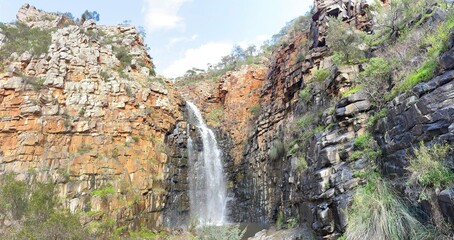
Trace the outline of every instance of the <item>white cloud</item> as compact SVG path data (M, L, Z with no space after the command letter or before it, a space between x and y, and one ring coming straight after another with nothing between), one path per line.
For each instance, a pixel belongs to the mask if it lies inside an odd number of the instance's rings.
M162 71L163 75L169 78L172 78L184 75L186 71L193 68L207 69L208 64L216 64L220 62L222 57L230 54L235 44L231 42L227 41L221 42L212 42L204 44L196 48L187 49L181 59L175 61ZM258 49L264 44L262 43L271 37L264 35L260 35L250 40L246 40L235 43L245 49L251 45L256 45ZM179 42L196 40L199 36L195 35L188 37L174 38L170 40L167 46L175 44Z
M199 36L195 34L189 37L181 37L171 38L168 43L167 42L166 48L169 48L173 46L178 43L183 42L190 42L196 40L198 37Z
M208 63L216 63L220 62L222 56L229 55L232 49L233 44L226 42L210 42L212 43L207 43L196 48L186 50L184 56L180 59L174 62L169 66L163 70L163 75L167 77L172 78L183 75L188 69L194 68L206 69Z
M143 12L145 15L145 22L149 33L161 30L167 30L176 28L184 25L183 20L178 14L179 9L183 6L184 3L190 2L193 0L144 0L144 4Z
M252 45L254 45L258 48L263 45L263 43L267 40L271 38L271 36L265 35L258 35L260 36L256 36L254 39L250 40L242 41L237 44L244 49Z

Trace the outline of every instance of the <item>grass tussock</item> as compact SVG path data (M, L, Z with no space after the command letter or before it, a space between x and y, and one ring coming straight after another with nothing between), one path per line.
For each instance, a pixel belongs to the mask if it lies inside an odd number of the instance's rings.
M348 213L349 221L345 235L346 239L353 240L362 240L366 239L373 240L391 240L398 239L403 240L408 239L437 239L440 235L436 233L433 229L426 227L415 218L401 199L396 195L392 189L386 182L382 180L378 173L374 173L369 175L368 181L366 185L359 188L353 198L353 204Z
M285 155L285 147L284 143L280 140L275 140L277 141L274 141L272 146L269 150L268 152L268 156L271 161L276 161L283 158Z
M322 68L314 71L313 75L312 80L317 82L321 82L323 81L331 75L331 73L326 69Z

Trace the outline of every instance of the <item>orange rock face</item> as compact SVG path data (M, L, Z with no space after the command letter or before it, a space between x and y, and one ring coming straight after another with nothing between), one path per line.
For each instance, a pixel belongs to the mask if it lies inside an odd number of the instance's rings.
M221 124L223 130L229 133L229 135L234 141L234 145L231 151L231 155L234 159L235 163L239 163L242 157L247 138L255 119L260 111L260 98L261 90L265 82L267 67L253 67L249 66L239 71L228 74L222 78L218 87L215 92L215 95L219 100L223 108L223 112Z
M15 172L19 178L53 182L57 184L58 193L66 207L75 212L97 211L116 220L120 224L135 226L144 222L149 226L160 226L162 221L162 210L166 193L164 183L164 165L168 159L164 145L165 137L182 118L180 107L182 103L171 84L150 77L149 72L153 65L137 30L133 26L104 27L89 23L82 26L71 26L55 30L48 54L32 57L31 61L21 62L20 57L13 57L3 65L6 72L0 74L0 173ZM129 62L123 61L115 50L123 47L128 52L134 52ZM89 31L98 33L98 37L85 34ZM95 194L104 189L107 194Z
M233 141L233 146L230 153L236 163L239 163L242 157L244 147L248 137L248 132L252 130L251 126L260 110L260 98L261 90L265 82L266 75L268 68L261 66L244 66L241 70L237 71L229 72L221 77L217 82L209 81L205 81L179 88L183 97L195 102L202 110L205 114L205 118L209 125L220 127Z

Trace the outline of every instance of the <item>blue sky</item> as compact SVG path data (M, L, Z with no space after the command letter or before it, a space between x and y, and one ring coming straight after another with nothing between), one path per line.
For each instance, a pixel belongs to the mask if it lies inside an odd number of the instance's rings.
M205 68L208 63L217 63L222 56L229 54L234 44L246 47L251 44L259 45L276 33L289 21L307 12L314 0L131 0L127 1L89 0L30 0L26 1L18 0L0 0L0 22L8 22L15 19L15 14L22 4L28 3L46 11L70 12L78 18L86 9L100 13L100 24L111 25L121 23L126 20L137 26L142 26L146 29L147 35L146 42L150 48L150 53L157 67L157 72L168 77L174 77L184 74L186 70L192 67Z

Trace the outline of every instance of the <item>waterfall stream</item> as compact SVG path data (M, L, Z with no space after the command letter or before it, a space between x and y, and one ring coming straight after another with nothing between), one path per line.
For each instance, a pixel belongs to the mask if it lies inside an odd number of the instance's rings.
M191 218L197 221L199 225L221 225L225 223L226 207L226 187L222 161L221 156L221 152L219 148L213 131L207 127L198 108L192 102L187 102L189 114L189 124L195 126L202 140L202 148L196 144L196 140L189 136L188 141L189 175L189 190Z

